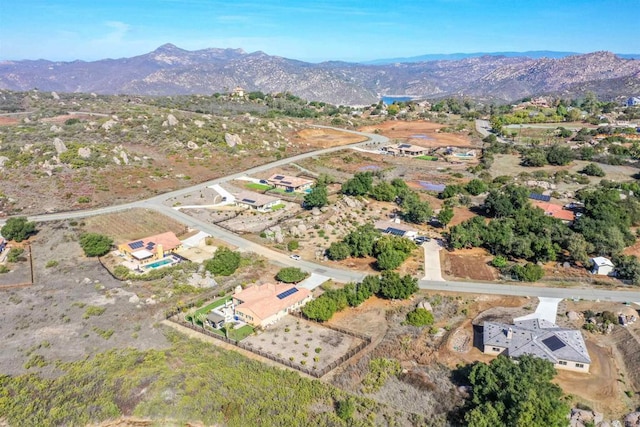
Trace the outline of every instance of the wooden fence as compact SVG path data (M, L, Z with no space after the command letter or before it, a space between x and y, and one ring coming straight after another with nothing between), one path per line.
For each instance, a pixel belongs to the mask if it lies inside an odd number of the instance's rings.
M321 369L311 369L307 367L275 355L263 351L253 347L252 345L228 338L210 331L203 327L197 326L182 319L180 319L179 314L190 308L195 307L194 302L187 305L173 308L165 313L166 319L175 323L237 347L248 351L293 369L297 370L315 378L319 378L323 376L357 354L370 344L372 340L369 336L352 331L347 330L339 327L322 324L322 326L353 337L360 339L361 341L358 345L352 348L337 359ZM302 318L300 314L291 312L294 316Z

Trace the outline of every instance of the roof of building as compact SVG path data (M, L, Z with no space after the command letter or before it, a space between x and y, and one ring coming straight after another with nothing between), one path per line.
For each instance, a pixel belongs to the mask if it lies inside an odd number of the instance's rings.
M154 255L153 253L146 249L142 249L131 253L131 255L135 258L139 260L142 260L150 257Z
M615 267L611 260L607 258L603 257L595 257L590 260L597 266L600 267L607 266L611 267Z
M267 181L275 185L282 185L290 187L297 188L306 185L313 184L312 180L296 177L279 174L275 174L270 177Z
M275 284L267 283L265 284L252 286L234 294L233 298L243 302L236 306L236 310L248 309L261 319L265 319L307 298L310 294L309 289L300 288L290 284Z
M507 349L507 354L511 357L517 357L528 354L556 363L560 360L571 361L581 363L587 363L591 362L582 334L579 330L561 328L554 324L543 319L529 319L521 321L516 321L514 325L510 325L493 322L484 322L483 336L485 345L494 346ZM508 337L511 331L511 338Z
M554 204L541 201L533 201L532 204L536 207L542 209L545 213L547 215L560 219L564 221L575 221L575 213L569 210L565 210L562 206Z
M392 221L394 220L382 220L375 222L374 227L379 230L383 232L395 235L403 236L407 233L412 232L416 233L417 230L403 223Z
M226 320L224 316L220 314L215 312L216 311L211 311L207 316L207 320L217 324L218 322Z
M529 194L529 198L534 200L548 202L550 201L551 197L550 195L546 195L532 192L532 193Z
M412 152L417 153L429 150L428 148L423 147L411 144L403 143L399 144L398 144L386 147L386 150L395 151Z
M173 232L166 232L164 233L147 237L141 239L128 242L122 245L131 253L144 249L153 252L158 245L162 245L164 251L175 249L181 245L181 241L176 236Z
M235 196L235 198L237 203L246 204L251 206L260 207L272 203L278 202L281 200L279 198L262 194L249 191L244 191Z

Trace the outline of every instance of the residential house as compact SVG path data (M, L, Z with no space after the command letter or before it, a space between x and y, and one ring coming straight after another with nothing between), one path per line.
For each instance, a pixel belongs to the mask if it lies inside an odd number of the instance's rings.
M417 230L405 224L401 223L399 218L396 218L392 220L382 220L375 222L374 227L378 230L385 234L389 234L397 236L404 237L411 239L415 239L418 234Z
M297 287L291 284L275 284L268 283L260 285L255 285L235 293L233 296L233 301L235 308L235 316L240 320L258 327L265 327L271 325L285 316L290 312L299 309L312 299L311 292L307 289Z
M430 149L423 147L411 144L401 143L402 144L393 145L382 148L382 151L392 155L398 156L402 156L415 157L429 154Z
M235 201L236 205L261 212L265 212L270 211L273 207L282 203L279 198L257 193L248 191L244 191L235 196Z
M118 249L127 259L143 264L149 263L153 261L162 259L176 252L182 247L182 243L173 232L166 232L161 234L156 235L118 245Z
M564 209L564 207L559 205L542 201L533 201L532 205L544 211L545 215L551 216L555 218L559 219L565 223L572 223L575 219L575 214L573 211Z
M640 105L640 98L638 97L631 97L627 99L626 104L627 107L636 106Z
M275 174L266 180L268 183L276 188L284 190L288 192L302 192L311 188L314 183L314 181L307 179L279 174Z
M483 348L484 353L496 355L501 354L514 358L524 355L532 355L552 362L557 369L561 369L588 373L591 361L581 332L577 330L562 328L544 319L535 318L521 321L516 321L514 325L485 321L483 328Z
M238 86L236 87L235 87L231 93L232 98L233 97L236 97L243 98L245 93L244 89L242 87Z
M607 258L603 257L595 257L591 259L593 266L591 273L598 275L610 275L613 271L615 267L611 260Z

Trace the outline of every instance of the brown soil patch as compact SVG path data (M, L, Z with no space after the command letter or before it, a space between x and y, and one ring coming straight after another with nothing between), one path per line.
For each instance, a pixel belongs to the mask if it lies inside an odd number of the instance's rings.
M635 244L625 249L624 248L623 254L628 255L634 255L632 256L640 257L640 241L637 241Z
M132 209L126 211L92 217L83 220L85 224L84 229L88 232L92 232L106 235L112 237L116 244L122 243L136 239L162 233L169 231L173 231L177 236L184 236L189 231L184 225L173 219L160 214L154 211L142 209Z
M377 132L391 139L405 139L416 145L427 147L444 147L448 146L465 147L472 147L474 146L466 134L442 133L438 131L445 126L440 124L423 121L413 121L409 122L403 121L389 121L376 125L366 126L359 129L364 132L372 133Z
M441 251L441 259L443 272L446 276L474 280L490 281L497 280L498 276L497 272L492 268L487 265L491 258L484 249L477 248L467 250L460 250L452 252Z
M448 225L448 227L454 226L459 224L476 216L475 214L465 207L453 207L454 215L451 221Z
M87 120L96 117L86 114L68 114L66 115L61 115L53 117L49 117L40 119L40 121L44 123L48 123L61 124L66 122L67 120L72 119Z
M14 125L20 123L20 120L14 117L12 117L0 116L0 126Z
M337 131L332 129L308 128L298 131L293 137L294 142L317 148L328 148L336 146L346 145L365 141L368 138L349 133Z

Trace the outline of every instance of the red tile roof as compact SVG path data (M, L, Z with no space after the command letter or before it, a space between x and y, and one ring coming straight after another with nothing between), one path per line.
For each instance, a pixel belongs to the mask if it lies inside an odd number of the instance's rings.
M536 207L543 210L545 214L560 219L564 221L575 221L575 215L572 211L564 209L562 206L546 202L538 201L533 201L532 204Z

